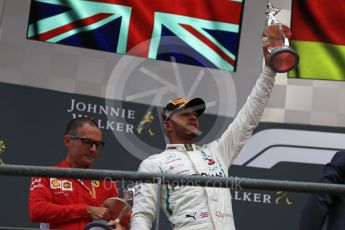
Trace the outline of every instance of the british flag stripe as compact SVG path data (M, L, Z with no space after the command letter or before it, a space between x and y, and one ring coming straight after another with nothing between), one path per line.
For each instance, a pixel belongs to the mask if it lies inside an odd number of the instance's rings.
M165 37L173 36L182 41L197 55L208 61L211 67L233 71L236 65L239 42L239 34L243 5L243 1L237 0L145 0L141 1L129 0L33 0L30 15L30 23L28 29L27 37L31 39L97 49L124 54L132 54L131 50L141 44L141 52L134 55L156 59L161 59L158 55L161 43ZM87 32L94 33L92 40L101 39L100 43L104 42L103 38L108 37L111 44L107 44L105 50L101 46L76 43L73 39L77 36L89 38ZM103 28L111 24L116 26L116 33L107 31ZM227 35L229 39L224 39L223 35ZM87 43L87 39L81 39Z

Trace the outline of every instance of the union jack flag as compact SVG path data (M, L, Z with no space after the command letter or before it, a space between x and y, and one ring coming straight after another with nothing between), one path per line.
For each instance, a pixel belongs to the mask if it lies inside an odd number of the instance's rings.
M234 71L236 64L239 44L240 28L244 0L32 0L31 4L29 24L26 38L42 41L82 47L123 54L135 55L148 58L170 61L173 55L176 62L197 65ZM181 51L182 44L185 48Z
M209 216L208 212L201 212L200 215L201 218L207 218Z

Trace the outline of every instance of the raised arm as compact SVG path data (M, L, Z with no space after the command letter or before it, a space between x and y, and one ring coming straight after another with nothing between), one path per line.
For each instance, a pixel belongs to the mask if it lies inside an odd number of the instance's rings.
M269 99L272 90L274 85L275 79L275 72L270 69L269 67L265 66L249 96L248 97L246 102L233 121L218 140L215 141L209 144L214 145L217 149L227 167L228 168L236 157L244 144L251 135L253 131L259 123L260 119Z

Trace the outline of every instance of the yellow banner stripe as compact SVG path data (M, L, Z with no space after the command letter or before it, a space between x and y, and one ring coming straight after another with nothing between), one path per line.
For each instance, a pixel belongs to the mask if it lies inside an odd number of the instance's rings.
M331 80L345 81L345 46L339 45L335 45L324 43L318 42L296 41L292 41L292 47L296 50L300 57L300 61L296 69L289 72L288 76L292 78L314 79Z

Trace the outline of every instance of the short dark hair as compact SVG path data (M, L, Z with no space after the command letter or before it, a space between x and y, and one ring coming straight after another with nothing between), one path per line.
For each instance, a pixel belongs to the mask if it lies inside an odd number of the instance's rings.
M82 127L86 123L92 126L99 128L97 124L93 119L86 117L78 117L73 119L72 119L68 124L66 128L65 135L69 134L70 135L75 135L76 132L78 128Z

